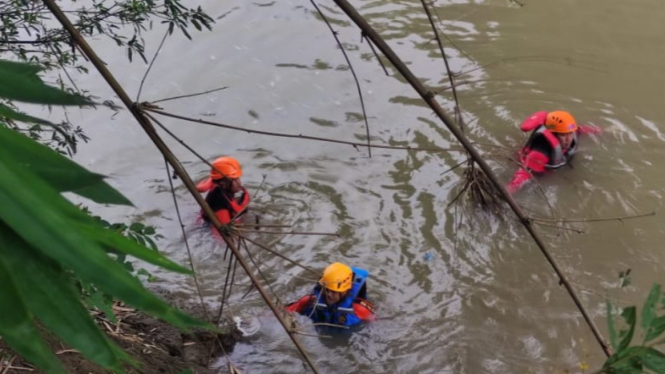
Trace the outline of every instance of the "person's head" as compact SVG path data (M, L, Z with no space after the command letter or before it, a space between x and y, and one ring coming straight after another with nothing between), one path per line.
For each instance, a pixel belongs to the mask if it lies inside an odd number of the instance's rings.
M566 149L570 147L574 138L574 133L579 129L574 118L571 114L565 111L555 111L548 113L544 126L550 131L556 135L563 149Z
M238 161L234 158L226 156L216 159L212 164L213 167L210 172L210 177L213 182L214 183L220 186L224 189L232 192L233 193L241 191L242 187L240 179L242 175L242 169Z
M327 267L324 271L319 283L322 287L322 291L326 305L334 305L343 299L352 287L353 281L353 270L348 266L339 262L335 262Z

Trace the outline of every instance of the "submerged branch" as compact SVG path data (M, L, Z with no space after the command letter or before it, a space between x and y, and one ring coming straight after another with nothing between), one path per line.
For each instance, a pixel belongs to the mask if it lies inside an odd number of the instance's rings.
M169 117L183 120L191 122L209 125L249 133L278 137L311 140L340 144L350 145L356 147L366 145L363 143L353 142L319 137L302 135L288 134L255 130L228 125L205 120L178 115L153 108L142 103L141 109ZM406 146L406 147L382 145L373 144L372 147L376 148L398 150L414 151L437 152L464 152L463 148L446 148L412 147Z
M617 221L621 221L623 223L624 220L640 218L651 216L655 216L657 212L651 211L653 212L634 215L616 217L602 218L593 218L587 219L583 218L565 219L548 219L536 217L530 217L530 219L536 223L541 222L553 222L557 223L576 222L586 223L593 222Z
M156 103L185 98L193 97L203 95L210 93L219 91L228 88L228 86L223 86L225 87L221 87L201 92L190 94L181 95L167 98L161 99L155 101L151 101L152 104Z
M274 231L256 230L250 229L238 228L238 231L245 232L264 233L268 234L289 235L301 235L324 236L332 236L339 237L339 234L335 233L329 233L309 232L287 231Z

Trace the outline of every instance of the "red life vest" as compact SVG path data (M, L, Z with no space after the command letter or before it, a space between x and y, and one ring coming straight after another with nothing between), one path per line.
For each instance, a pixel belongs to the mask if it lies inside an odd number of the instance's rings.
M555 134L545 128L544 123L548 112L542 111L533 114L520 125L520 129L525 132L530 131L533 132L520 152L521 159L524 163L527 155L532 151L532 145L536 139L540 137L544 138L550 147L550 151L548 155L548 163L544 166L549 169L557 169L567 164L569 159L576 153L578 142L577 132L574 133L574 137L570 147L564 152L558 139Z

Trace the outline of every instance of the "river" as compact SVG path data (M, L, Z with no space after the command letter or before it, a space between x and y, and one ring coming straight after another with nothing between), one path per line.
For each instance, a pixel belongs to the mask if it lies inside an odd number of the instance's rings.
M506 207L489 213L464 201L448 207L459 186L463 169L441 174L465 158L460 152L434 153L372 148L371 159L365 147L257 135L159 117L167 127L208 160L227 153L243 163L243 181L254 196L252 207L264 224L290 224L295 231L340 233L336 236L251 234L253 238L307 266L320 270L335 260L370 270L369 291L379 319L348 338L298 337L323 373L528 373L581 372L580 366L599 367L605 357L572 301L529 235ZM658 166L665 161L662 93L665 86L665 36L660 27L665 7L655 0L524 1L524 7L507 0L451 0L434 4L452 70L463 73L458 79L460 104L468 122L466 133L475 142L506 148L480 147L501 180L507 181L515 169L498 154L517 149L525 137L517 126L527 115L540 110L569 110L580 123L599 125L605 132L583 138L573 166L538 180L558 218L610 218L657 211L656 217L567 225L584 233L542 226L537 228L601 331L606 334L605 299L619 306L642 304L653 282L663 282L663 175ZM160 103L165 111L257 130L366 142L366 132L354 79L329 30L308 1L221 1L202 4L217 21L212 32L195 33L191 42L179 34L167 40L145 83L140 100L153 100L229 86L212 94ZM107 208L103 215L116 221L138 220L158 227L160 249L171 258L185 264L187 255L175 212L162 157L125 110L116 115L101 108L75 115L93 141L81 148L76 160L93 170L111 176L110 182L134 201L136 208ZM319 3L344 45L360 82L368 117L371 139L375 144L450 147L457 141L398 73L389 67L387 77L357 27L330 1ZM352 2L427 86L438 92L449 85L443 61L420 1L356 1ZM256 291L243 298L248 280L238 274L229 313L260 319L262 330L230 352L230 361L247 373L294 373L307 371L298 353ZM227 272L222 247L195 223L198 208L180 182L173 181L206 301L217 302ZM292 301L308 291L315 279L308 272L251 246L280 301ZM134 98L146 68L142 62L127 63L125 53L103 39L92 44ZM148 268L158 279L156 284L196 301L192 279ZM553 217L539 189L532 185L516 195L517 202L541 217ZM205 177L208 168L173 139L167 141L195 179ZM106 100L114 96L97 74L78 77L78 84ZM155 52L164 31L146 34L149 58ZM631 285L620 289L619 272L631 269ZM452 97L446 89L437 98L452 113ZM305 318L299 320L304 332L314 333Z

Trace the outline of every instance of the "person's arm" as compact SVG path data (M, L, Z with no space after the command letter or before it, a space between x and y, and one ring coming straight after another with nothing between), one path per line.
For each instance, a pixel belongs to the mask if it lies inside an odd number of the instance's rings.
M238 216L242 214L247 208L250 202L250 195L246 188L242 187L243 193L241 197L239 202L234 198L229 201L232 208L237 214Z
M220 209L215 212L215 214L220 223L225 225L230 223L231 221L231 217L230 212L226 209Z
M308 295L301 298L297 301L289 304L285 306L285 310L289 312L293 312L301 314L310 306L313 301L314 296L312 295Z
M548 157L539 151L533 150L523 159L522 166L516 171L511 180L506 186L507 191L512 194L518 191L529 181L534 177L530 171L537 172L544 172L546 168L545 167L548 161Z
M374 308L372 304L369 301L359 298L354 301L353 305L354 313L360 320L365 321L372 321L375 319Z

